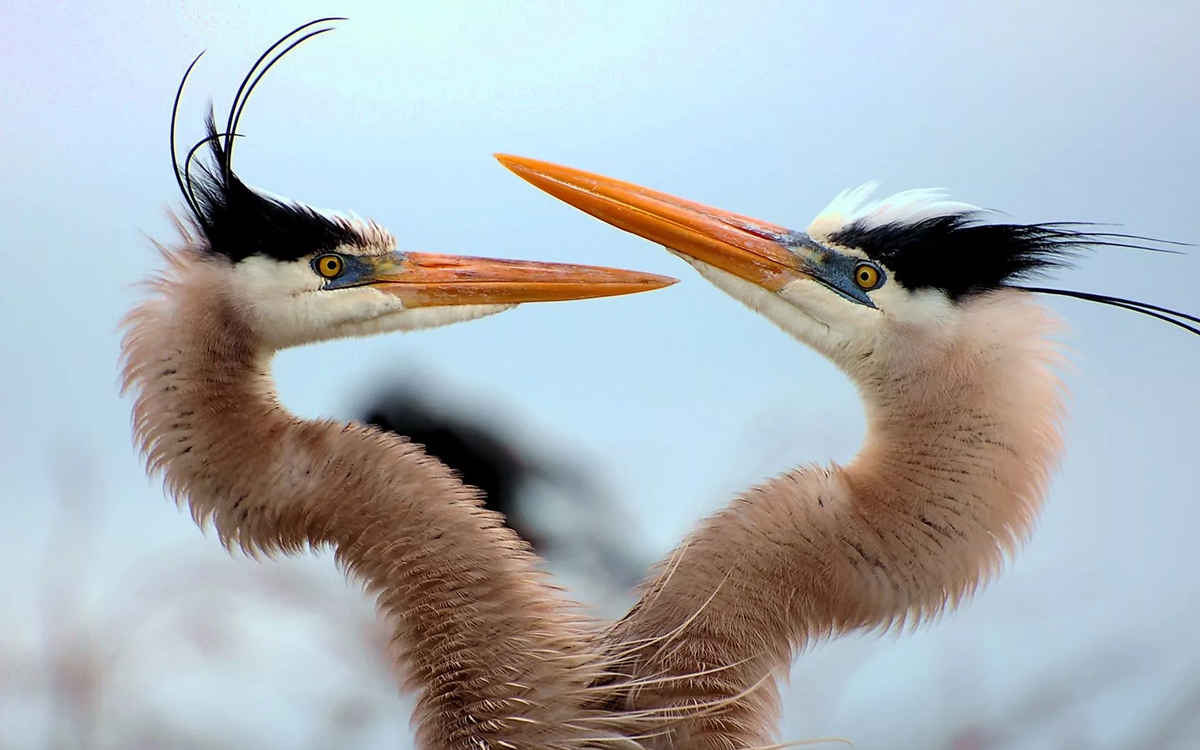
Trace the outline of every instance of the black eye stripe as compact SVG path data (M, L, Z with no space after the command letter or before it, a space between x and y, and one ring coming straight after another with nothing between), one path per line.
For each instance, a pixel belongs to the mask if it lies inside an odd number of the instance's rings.
M991 224L985 211L966 211L907 222L898 221L876 226L860 220L835 232L829 238L831 242L863 251L869 258L886 266L897 282L909 290L928 288L940 289L953 300L1009 285L1015 281L1033 278L1059 267L1069 265L1073 256L1090 245L1142 247L1126 235L1083 232L1067 224Z

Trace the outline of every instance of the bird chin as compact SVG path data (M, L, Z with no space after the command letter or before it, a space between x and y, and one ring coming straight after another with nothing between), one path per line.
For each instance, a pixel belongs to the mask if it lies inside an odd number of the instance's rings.
M826 320L814 295L828 295L831 301L836 295L813 280L803 278L793 281L778 292L771 291L707 263L679 254L704 277L720 289L771 321L790 335L827 356L832 356L840 340L836 328ZM844 301L838 300L837 304L846 305Z
M369 320L352 322L342 325L343 336L369 336L393 332L405 332L438 327L473 320L502 312L518 306L514 304L488 304L486 305L460 305L410 308L395 311Z

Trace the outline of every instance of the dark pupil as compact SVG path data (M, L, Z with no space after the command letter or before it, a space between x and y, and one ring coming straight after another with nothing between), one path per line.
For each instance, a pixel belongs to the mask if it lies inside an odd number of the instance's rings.
M870 276L868 271L864 269L864 270L860 272L860 277L864 282L869 280Z
M327 270L331 272L336 270L336 262L332 259L327 259L326 264Z

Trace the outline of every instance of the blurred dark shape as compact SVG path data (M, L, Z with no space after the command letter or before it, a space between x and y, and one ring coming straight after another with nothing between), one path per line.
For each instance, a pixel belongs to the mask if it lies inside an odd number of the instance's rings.
M518 452L512 442L477 421L467 420L440 413L427 401L408 389L394 388L381 394L367 407L361 421L410 439L459 474L465 484L472 485L484 493L486 507L504 514L507 525L540 552L545 552L548 542L519 515L518 506L529 483L539 478L550 478L544 465L531 462Z
M564 460L535 454L527 447L528 441L496 425L496 421L472 412L468 418L440 407L437 401L406 385L395 385L379 390L358 409L358 420L408 438L461 475L463 482L483 491L485 506L505 515L505 523L543 556L574 565L590 577L627 591L640 581L649 564L629 548L628 526L617 540L619 512L581 469ZM545 493L537 493L537 484L549 485L565 503L548 503Z

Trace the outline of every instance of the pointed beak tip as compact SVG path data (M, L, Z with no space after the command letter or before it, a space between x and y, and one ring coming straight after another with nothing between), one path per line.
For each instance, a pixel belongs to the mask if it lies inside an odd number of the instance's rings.
M561 177L561 173L566 173L571 171L552 163L515 155L500 153L492 154L502 166L523 179L545 190L548 183Z
M494 153L493 156L498 161L506 168L515 172L522 168L525 160L521 157L503 153Z

